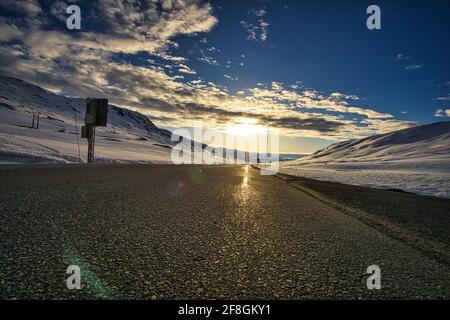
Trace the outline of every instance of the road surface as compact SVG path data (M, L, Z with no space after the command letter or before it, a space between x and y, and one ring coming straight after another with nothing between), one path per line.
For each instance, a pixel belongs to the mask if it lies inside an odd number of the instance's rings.
M312 196L276 177L260 175L258 170L245 166L108 165L82 166L56 166L0 167L0 257L0 298L41 298L60 299L83 298L142 299L320 299L347 298L353 299L406 298L450 298L450 270L449 265ZM68 265L79 265L82 272L82 290L69 290L66 285ZM368 290L366 270L371 264L381 267L381 290Z

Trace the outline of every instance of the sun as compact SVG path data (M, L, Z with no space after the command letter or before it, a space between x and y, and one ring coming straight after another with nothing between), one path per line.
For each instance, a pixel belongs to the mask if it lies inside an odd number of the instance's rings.
M226 130L227 133L236 136L248 136L260 134L265 132L266 131L265 127L259 124L257 124L257 120L252 118L240 118L239 123L235 123L228 126Z

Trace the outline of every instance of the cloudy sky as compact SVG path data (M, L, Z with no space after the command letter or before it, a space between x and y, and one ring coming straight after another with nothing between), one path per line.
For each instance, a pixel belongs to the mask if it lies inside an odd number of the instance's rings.
M322 1L230 0L216 1L174 0L118 1L114 0L64 1L32 0L28 1L0 0L0 72L27 80L63 95L85 97L105 97L115 104L141 111L150 117L157 125L168 128L192 127L194 121L202 120L207 127L223 130L244 118L250 118L262 125L279 129L282 135L281 152L311 152L335 141L391 131L416 124L450 120L450 3L446 1L375 1L381 8L382 30L368 30L366 26L366 9L374 1ZM81 30L68 30L66 26L66 7L76 3L81 9Z

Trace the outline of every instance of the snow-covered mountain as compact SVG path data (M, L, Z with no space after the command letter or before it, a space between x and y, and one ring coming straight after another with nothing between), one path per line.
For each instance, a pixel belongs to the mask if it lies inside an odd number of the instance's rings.
M381 188L397 189L439 196L450 197L450 122L439 122L405 129L389 133L356 140L351 140L333 144L308 156L281 164L282 172L305 177L336 182Z
M69 162L80 162L78 148L79 140L81 159L86 159L87 141L78 137L84 122L85 105L84 99L61 96L19 79L0 75L0 163ZM103 162L170 162L171 144L171 133L154 125L145 115L131 110L110 105L108 113L108 127L96 127L96 161ZM33 113L39 114L39 129L32 129Z
M386 168L402 170L408 170L413 169L416 171L420 170L442 172L450 172L450 122L439 122L405 129L389 133L356 140L351 140L333 144L309 156L303 158L297 162L303 164L325 163L329 165L338 167L343 165L358 168L364 168L366 165L373 169L376 164L381 168Z

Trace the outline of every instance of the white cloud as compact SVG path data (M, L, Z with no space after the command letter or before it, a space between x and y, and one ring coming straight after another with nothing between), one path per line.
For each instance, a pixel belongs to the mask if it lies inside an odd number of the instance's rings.
M434 114L434 117L450 117L450 109L437 109Z
M359 97L355 95L348 95L337 92L335 92L331 94L330 97L333 98L343 100L341 99L350 100L359 100Z
M233 77L229 75L224 75L224 79L225 78L229 80L234 81L238 80L238 78L237 77Z
M165 11L169 11L173 8L173 4L172 0L163 0L161 4L162 9Z
M220 65L218 61L213 58L213 57L205 55L204 51L202 50L200 50L202 57L198 58L197 60L201 61L207 64L216 66Z
M434 100L441 101L450 101L450 94L446 95L448 96L443 97L439 97Z
M352 106L345 100L356 100L359 98L354 95L349 95L336 92L333 93L327 97L315 91L307 90L300 92L294 90L288 90L284 88L282 83L276 82L271 82L271 89L257 87L250 90L254 97L267 101L272 101L289 103L293 107L300 109L315 109L328 111L332 112L357 114L365 117L374 119L378 118L383 119L393 118L392 114L382 113L369 109Z
M206 50L210 52L219 52L220 54L221 50L213 46L206 49Z
M153 54L153 55L168 61L175 62L185 62L187 59L184 57L179 56L175 56L171 55L166 52L162 51L158 52L151 53Z
M66 20L68 16L66 13L66 11L67 7L71 4L67 4L66 2L60 1L57 1L53 2L50 8L50 12L52 16L53 16L65 24Z
M0 21L0 41L9 41L15 39L23 37L23 33L19 28L12 24L8 24L7 22L2 19Z
M189 74L195 75L196 74L197 74L195 70L191 69L191 68L184 64L180 64L179 67L178 72Z
M405 70L417 70L422 68L423 66L423 64L411 64L413 65L409 65L405 67Z
M158 1L133 1L127 2L119 0L101 0L99 3L100 19L108 25L108 31L123 36L127 36L139 40L144 36L148 39L165 42L167 40L179 34L190 34L209 31L216 25L218 21L216 17L212 15L212 8L210 4L194 0L178 0L164 1L162 4L163 13L158 10L159 5Z
M253 14L257 17L262 17L266 15L266 11L264 9L261 9L257 10L252 10Z
M250 23L243 20L240 22L242 26L247 32L247 40L263 42L268 39L268 28L270 25L266 20L265 22L265 17L267 13L265 9L263 8L257 10L252 10L251 13L256 19L256 21Z
M407 64L404 68L404 70L411 71L418 70L422 68L423 66L423 64L419 63L413 63L414 59L410 56L400 53L396 55L395 60L400 62L403 63Z
M259 20L261 33L260 38L261 41L263 41L267 40L268 36L268 27L270 24L262 20Z
M400 53L396 55L395 59L398 61L410 61L412 60L411 57Z

